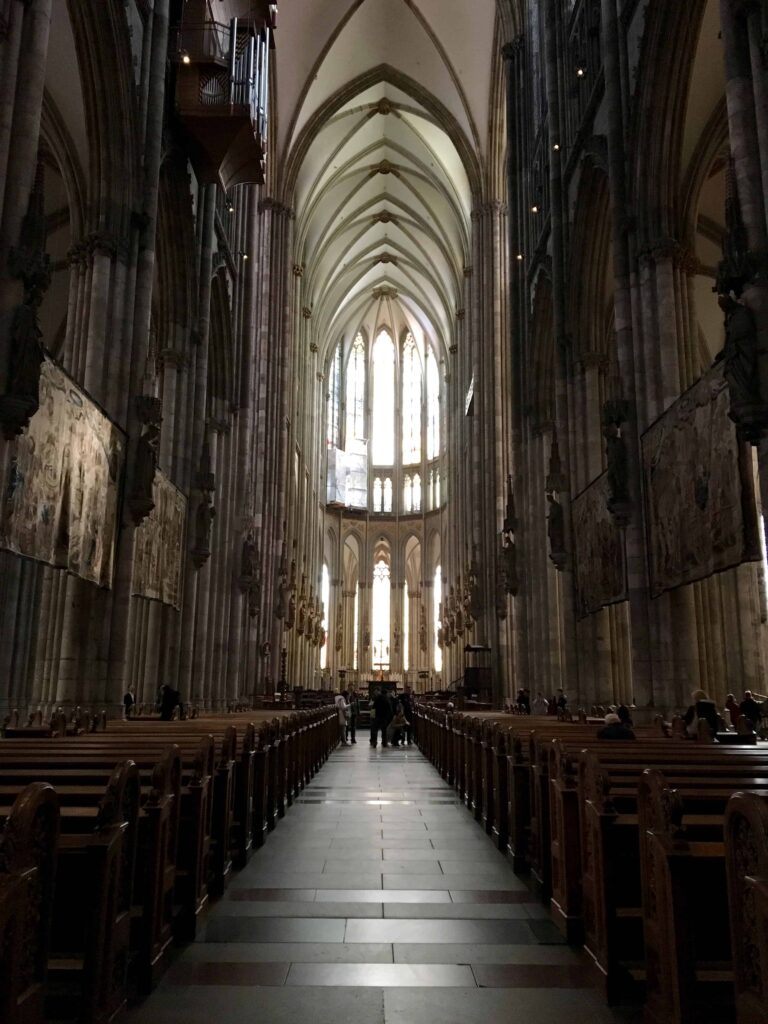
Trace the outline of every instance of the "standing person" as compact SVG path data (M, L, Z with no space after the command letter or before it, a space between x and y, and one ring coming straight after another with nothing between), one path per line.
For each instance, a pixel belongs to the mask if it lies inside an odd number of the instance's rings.
M739 706L740 713L751 725L755 731L759 728L761 716L761 708L757 701L755 701L752 693L749 689L744 692L744 698Z
M349 709L347 719L347 733L352 744L356 744L356 725L357 719L360 713L360 702L359 697L353 686L349 692Z
M123 719L127 720L131 718L133 714L133 709L136 703L132 687L129 687L123 697Z
M531 711L532 715L548 715L549 703L541 691L538 691L532 704Z
M730 717L730 725L735 729L741 716L739 705L736 702L733 694L728 694L724 706Z
M161 720L168 721L172 720L174 711L180 702L180 695L179 691L166 684L162 688L162 694L160 710L161 714Z
M686 711L683 719L688 737L696 740L699 734L698 725L700 720L705 720L714 737L720 729L720 720L715 703L711 701L704 690L694 690L691 696L693 702Z
M388 697L378 688L373 692L372 704L371 723L370 742L372 747L376 748L379 730L382 737L382 746L386 747L388 743L387 736L387 727L392 717L391 705Z
M566 711L568 704L568 699L561 687L557 692L556 707L558 711Z
M339 733L339 738L342 745L347 745L346 733L347 725L347 717L350 706L347 700L347 691L343 691L335 697L335 704L337 709Z
M408 745L412 745L413 735L413 715L412 692L410 686L406 686L405 690L401 697L401 702L406 720L407 724L405 728L405 737Z

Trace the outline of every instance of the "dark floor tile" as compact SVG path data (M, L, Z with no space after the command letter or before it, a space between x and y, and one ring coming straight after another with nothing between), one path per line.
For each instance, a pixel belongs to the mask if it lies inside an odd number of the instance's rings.
M554 945L565 944L566 941L562 934L552 922L548 920L532 919L528 923L536 938L536 941L542 944Z
M536 941L529 926L535 922L519 920L492 920L401 919L348 920L344 942L444 943L528 944Z
M536 903L536 900L529 891L483 890L451 890L450 894L453 902L458 903Z
M495 964L472 964L478 986L490 988L539 988L544 989L561 988L570 989L591 988L594 981L587 966L566 966Z
M285 982L290 965L286 963L241 963L194 962L176 964L168 973L166 983L172 985L263 986L282 986Z

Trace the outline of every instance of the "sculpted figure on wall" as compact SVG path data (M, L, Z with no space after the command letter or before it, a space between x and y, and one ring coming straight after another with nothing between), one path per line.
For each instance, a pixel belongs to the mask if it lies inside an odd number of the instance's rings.
M547 491L547 500L550 508L547 516L548 526L548 534L550 550L549 557L557 569L561 570L565 565L566 560L564 511L554 491Z
M741 437L752 444L757 444L768 428L768 353L760 343L755 319L751 310L729 294L719 296L719 304L725 315L725 346L716 358L716 363L722 361L730 398L729 416L736 423Z

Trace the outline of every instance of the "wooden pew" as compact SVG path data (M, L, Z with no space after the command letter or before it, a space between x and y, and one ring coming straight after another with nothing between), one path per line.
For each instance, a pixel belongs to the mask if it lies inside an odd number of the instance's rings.
M144 754L137 748L136 754L142 785L142 803L137 836L138 850L132 897L130 948L132 952L133 982L140 992L150 991L164 969L172 937L177 871L176 859L180 820L181 762L177 747L161 748ZM0 753L0 782L21 788L31 777L42 777L66 790L69 785L98 786L100 779L107 786L115 763L122 752L83 752L82 737L67 741L68 753L50 752L50 741L39 741L23 750L17 748L26 741L10 740Z
M733 793L711 787L708 777L696 792L671 788L662 772L644 772L640 793L643 826L641 836L647 981L646 1020L655 1024L696 1024L733 1020L733 977L731 943L731 923L727 898L724 829L727 806ZM768 799L768 788L756 791L757 796Z
M763 1024L768 1018L768 798L757 793L738 792L731 797L726 808L724 826L725 856L729 903L730 931L732 948L735 1007L738 1024Z
M49 785L37 782L23 788L8 811L0 837L0 986L0 1019L6 1024L44 1024L44 1003L59 828L59 807L55 793Z

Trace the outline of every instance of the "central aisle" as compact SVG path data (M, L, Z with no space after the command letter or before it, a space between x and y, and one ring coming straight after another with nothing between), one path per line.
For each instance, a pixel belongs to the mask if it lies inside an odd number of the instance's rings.
M356 745L338 749L208 915L200 940L185 949L154 994L127 1018L129 1024L368 1024L604 1024L631 1019L611 1013L592 989L581 958L564 945L548 917L439 775L415 747L372 749L363 734Z

